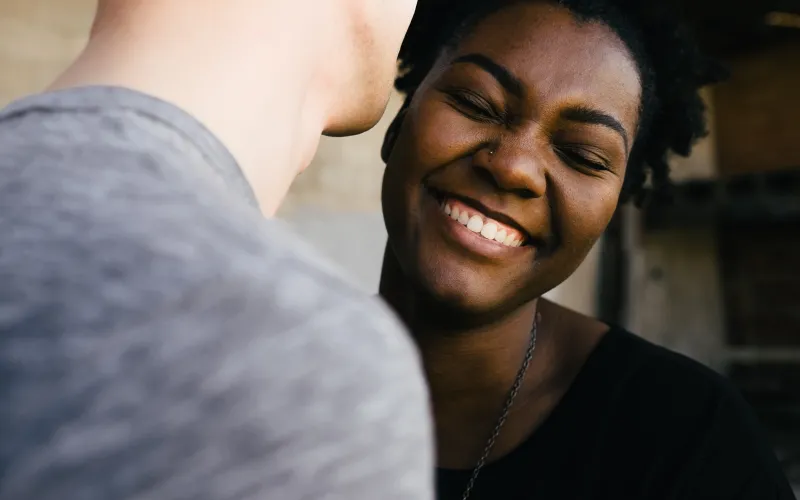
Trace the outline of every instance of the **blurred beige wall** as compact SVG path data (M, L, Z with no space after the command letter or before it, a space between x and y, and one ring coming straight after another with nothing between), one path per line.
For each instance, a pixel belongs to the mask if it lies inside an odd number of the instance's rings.
M313 163L297 180L279 216L289 221L298 232L344 268L353 283L368 291L376 291L386 235L380 212L380 189L383 167L379 154L383 134L401 101L398 95L394 95L382 122L371 131L356 137L341 139L323 138L318 154ZM0 8L0 105L26 94L41 90L57 75L82 48L89 30L96 0L1 0ZM596 300L596 251L573 278L550 294L554 299L585 312L594 312Z
M64 68L72 57L81 50L90 27L96 0L0 0L0 104L4 104L17 97L40 89Z

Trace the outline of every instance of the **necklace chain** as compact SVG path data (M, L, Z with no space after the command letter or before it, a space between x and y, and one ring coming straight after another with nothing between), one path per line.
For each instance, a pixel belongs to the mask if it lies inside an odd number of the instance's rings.
M466 500L470 497L477 479L479 475L486 463L496 443L498 437L507 419L512 405L518 394L523 382L535 350L537 338L537 331L541 316L537 312L531 332L529 344L527 348L525 356L514 380L504 404L499 417L493 429L492 433L485 446L482 454L473 470L464 492L462 496L462 500Z

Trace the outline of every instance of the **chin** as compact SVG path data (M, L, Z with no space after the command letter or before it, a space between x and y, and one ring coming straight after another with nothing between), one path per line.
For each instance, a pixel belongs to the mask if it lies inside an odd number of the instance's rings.
M364 116L352 116L336 124L330 126L324 130L322 135L335 138L355 136L361 134L370 130L380 121L383 111L379 114Z
M361 134L373 128L379 123L385 112L389 101L391 89L390 85L382 94L377 88L351 96L353 102L345 109L338 110L332 122L323 130L323 135L330 137L346 137Z
M520 288L508 285L517 280L495 279L478 271L471 271L463 268L450 266L435 259L423 258L426 263L420 263L412 273L417 294L431 314L436 314L456 323L465 322L475 324L494 321L532 299L527 297Z

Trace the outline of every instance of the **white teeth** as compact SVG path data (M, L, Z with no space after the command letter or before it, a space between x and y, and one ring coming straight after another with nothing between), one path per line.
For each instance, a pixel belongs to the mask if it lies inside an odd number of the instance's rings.
M486 239L495 241L510 247L518 247L522 245L522 240L516 232L501 228L496 222L485 222L482 216L475 214L471 216L466 210L462 210L455 206L446 203L441 206L443 212L452 219L467 227L471 232L479 234Z
M481 232L484 225L483 220L480 216L474 215L468 220L467 227L470 231L477 233Z
M495 238L497 231L497 225L491 222L490 222L482 226L481 235L485 238L492 240Z

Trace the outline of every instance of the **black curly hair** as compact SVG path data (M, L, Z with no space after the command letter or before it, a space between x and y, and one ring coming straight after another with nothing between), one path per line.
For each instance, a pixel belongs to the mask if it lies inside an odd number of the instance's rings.
M404 108L408 106L416 90L445 49L453 47L483 19L504 7L526 1L547 1L570 10L579 22L599 22L608 26L627 46L639 70L642 84L639 126L629 160L621 201L632 199L639 205L651 194L660 199L667 199L670 184L668 158L671 152L687 157L696 141L707 134L704 104L699 94L700 87L721 81L726 75L722 67L699 50L688 30L666 6L645 0L456 0L442 5L441 0L418 8L399 53L400 75L394 84L406 97Z

